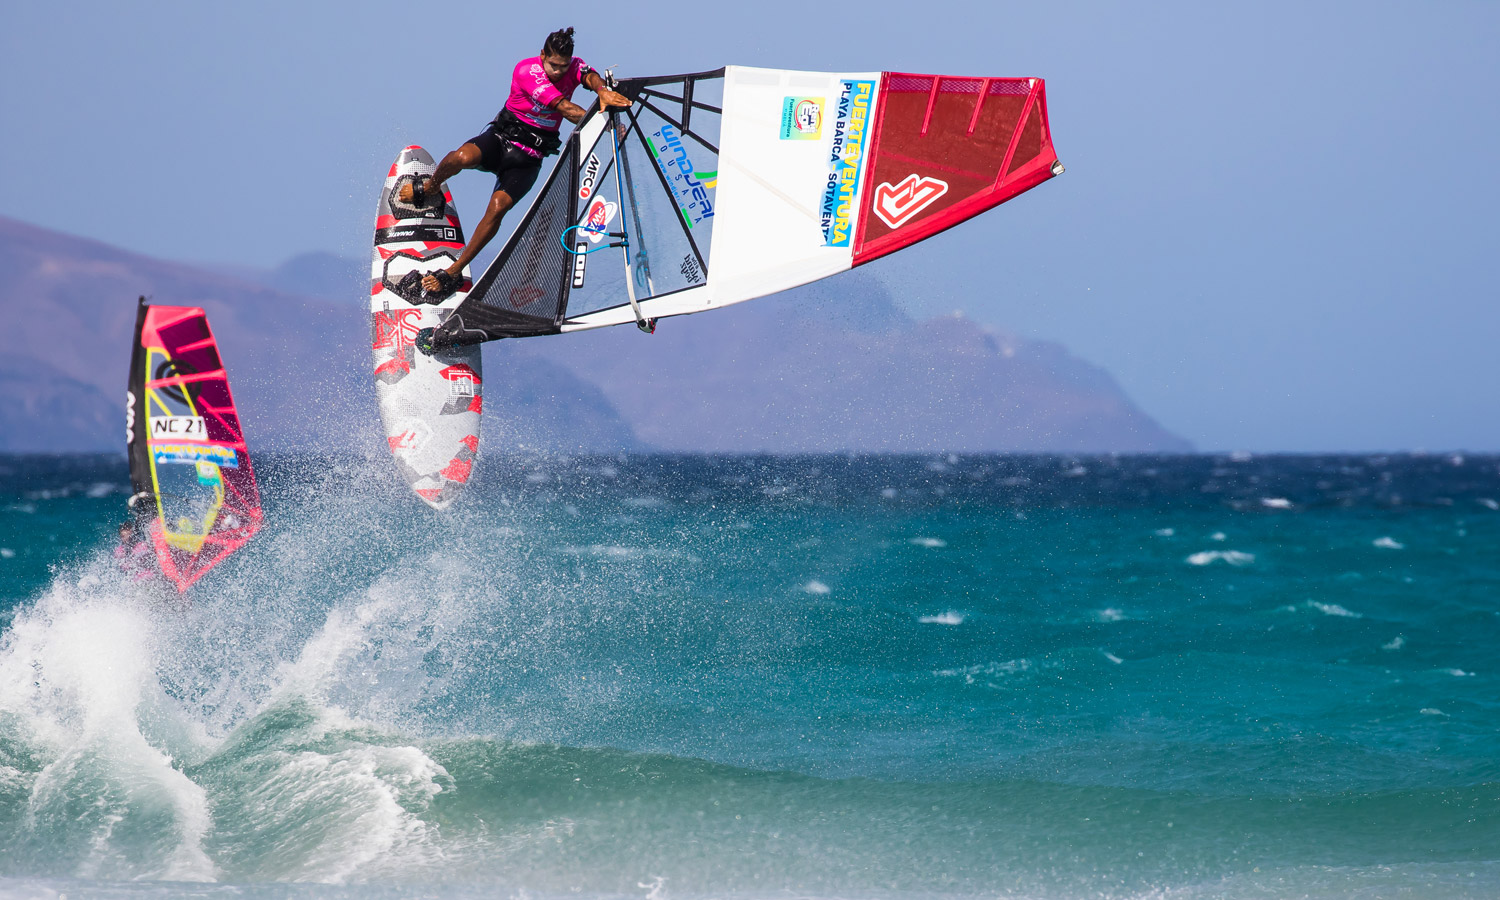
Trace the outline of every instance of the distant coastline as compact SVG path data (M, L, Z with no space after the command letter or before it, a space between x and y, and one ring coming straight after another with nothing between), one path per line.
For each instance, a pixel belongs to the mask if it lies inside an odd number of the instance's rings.
M702 316L671 318L649 339L625 328L500 343L486 349L486 413L481 453L701 452L706 453L933 452L1188 453L1193 447L1139 409L1108 374L1051 343L1026 340L956 316L913 321L877 279L858 270L827 282ZM13 329L0 338L0 452L109 452L122 441L121 403L135 298L206 308L221 347L248 436L255 445L273 450L367 450L377 446L362 263L327 254L304 254L265 274L241 267L198 267L158 260L0 217L0 258L14 277L0 287L0 302L45 325L46 340Z

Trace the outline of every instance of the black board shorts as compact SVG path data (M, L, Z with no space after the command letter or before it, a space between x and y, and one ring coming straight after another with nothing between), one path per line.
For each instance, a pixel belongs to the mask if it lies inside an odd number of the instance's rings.
M493 191L504 191L515 201L519 201L533 186L540 172L541 159L531 155L497 133L493 125L469 141L481 151L481 161L478 168L497 176Z

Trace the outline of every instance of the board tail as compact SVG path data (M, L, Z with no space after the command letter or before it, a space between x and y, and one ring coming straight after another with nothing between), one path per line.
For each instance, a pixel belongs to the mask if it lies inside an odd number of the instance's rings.
M218 347L202 308L147 305L142 297L139 307L128 388L128 452L133 491L132 507L154 546L162 574L181 592L250 539L263 523L260 497L251 461Z

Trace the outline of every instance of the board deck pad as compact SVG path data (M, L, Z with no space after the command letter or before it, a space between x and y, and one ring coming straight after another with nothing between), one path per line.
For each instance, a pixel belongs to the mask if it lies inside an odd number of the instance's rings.
M418 284L421 275L451 266L461 252L466 238L447 189L420 205L397 199L399 186L433 174L436 166L428 152L416 145L403 149L387 173L375 224L371 279L371 339L377 396L385 436L399 471L418 496L437 510L450 505L470 478L478 448L482 407L482 373L480 345L444 347L427 356L416 347L418 335L423 329L435 329L467 296L473 282L466 266L458 289L448 296L424 296Z

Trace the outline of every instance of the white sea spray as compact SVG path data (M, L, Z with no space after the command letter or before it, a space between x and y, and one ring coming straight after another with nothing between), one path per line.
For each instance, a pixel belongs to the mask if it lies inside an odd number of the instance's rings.
M1192 554L1185 559L1188 564L1196 566L1206 566L1216 562L1222 562L1232 566L1244 566L1252 564L1255 560L1254 554L1235 550L1215 551L1202 551Z
M37 756L47 761L31 781L24 827L32 839L45 843L63 835L76 835L74 846L89 848L78 862L78 872L87 877L209 881L217 877L217 868L204 850L204 839L213 825L206 791L183 774L161 737L143 723L143 712L163 706L162 688L155 670L159 654L157 614L151 602L117 581L90 575L76 579L59 578L37 603L15 617L0 648L0 716L22 724ZM123 852L120 843L137 847L147 835L151 852ZM80 793L93 798L84 810L76 806Z
M1026 674L1032 671L1034 664L1025 657L1001 662L986 663L950 669L938 670L933 673L936 677L951 678L962 678L966 684L974 684L982 680L1002 678Z
M1309 600L1305 605L1310 608L1329 616L1348 618L1363 618L1362 614L1352 611L1336 603L1326 603Z
M966 614L958 611L950 610L942 613L922 616L918 619L919 623L926 624L935 624L955 626L963 623L966 618Z

